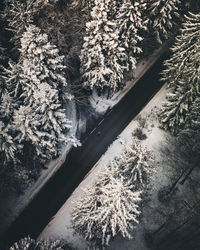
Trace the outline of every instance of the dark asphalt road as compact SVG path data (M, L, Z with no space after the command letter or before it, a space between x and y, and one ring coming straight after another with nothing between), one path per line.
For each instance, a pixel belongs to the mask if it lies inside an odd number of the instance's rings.
M5 249L5 246L14 241L28 234L35 238L38 236L53 216L63 204L84 177L99 159L109 146L131 121L149 101L156 92L161 88L162 84L159 80L159 73L161 70L163 58L165 60L166 55L161 57L128 93L112 111L105 115L104 119L98 127L90 134L81 147L72 149L69 154L65 163L62 167L25 210L6 233L0 241L0 249ZM100 131L101 135L98 135L98 131Z

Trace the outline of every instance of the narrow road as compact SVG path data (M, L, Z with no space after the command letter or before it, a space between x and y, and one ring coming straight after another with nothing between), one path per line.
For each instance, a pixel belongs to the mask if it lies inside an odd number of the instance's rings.
M62 167L43 189L40 193L31 203L9 229L0 241L0 249L5 249L5 246L13 242L26 235L30 235L35 238L36 238L70 195L83 179L84 177L106 151L108 147L149 101L162 86L162 82L159 81L159 72L161 71L162 63L166 56L165 54L149 70L116 106L105 116L103 121L98 126L87 138L81 147L72 149L68 156L66 161ZM99 135L99 131L102 133Z

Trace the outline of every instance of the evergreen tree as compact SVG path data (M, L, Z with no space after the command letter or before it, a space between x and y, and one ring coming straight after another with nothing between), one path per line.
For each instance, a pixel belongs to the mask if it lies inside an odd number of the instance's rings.
M172 29L174 26L176 22L176 18L180 17L179 16L178 12L179 6L181 2L180 0L150 0L148 3L148 10L150 21L156 36L157 41L161 44L163 40L165 40L169 38L169 33Z
M145 9L146 9L146 4L144 0L136 1L133 2L133 5L131 0L123 0L122 4L120 5L117 17L118 21L118 26L120 34L120 39L122 47L124 47L128 55L128 62L127 69L135 69L136 67L136 55L142 52L142 48L138 45L139 42L143 40L143 39L140 34L139 34L141 30L146 30L147 28L147 21L144 21L142 15L143 14Z
M119 41L119 33L117 27L117 21L112 19L113 14L111 12L115 10L110 10L110 6L111 0L96 0L92 9L91 14L91 19L86 25L86 34L84 38L84 43L82 48L80 57L81 65L81 71L84 83L83 84L91 89L96 87L100 90L108 89L117 90L120 85L123 78L123 72L125 68L124 64L127 58L123 47L120 46Z
M72 212L73 224L76 231L81 234L84 238L93 242L97 245L108 245L111 238L112 238L119 233L124 237L130 239L132 238L131 231L134 227L135 224L139 223L137 219L140 213L139 206L138 204L141 200L140 196L141 192L137 191L133 191L133 185L126 181L121 177L116 175L116 168L108 168L104 169L104 173L98 175L96 183L92 187L85 190L82 198L76 202Z
M64 64L64 56L60 56L58 50L55 45L50 44L48 40L48 36L42 33L40 29L34 25L30 25L26 30L21 39L21 50L20 48L21 56L22 74L22 78L26 79L26 86L28 95L26 99L29 99L33 97L32 93L34 86L36 87L42 83L47 83L53 88L57 90L59 95L60 100L63 104L66 99L73 98L69 94L67 90L67 84L64 71L66 67Z
M132 144L133 145L127 146L126 145L120 156L116 159L115 160L119 170L120 174L120 175L124 176L125 179L135 185L143 185L147 181L147 177L151 174L153 170L152 165L153 159L151 155L144 146L141 146L137 141Z
M186 119L191 111L191 107L195 100L199 99L200 87L200 76L199 72L200 58L200 14L194 14L190 13L190 15L185 17L186 19L181 30L181 34L177 37L174 45L172 49L172 55L170 59L165 62L166 69L163 71L163 75L162 79L167 83L170 88L170 92L167 96L167 101L164 105L163 109L161 112L160 117L162 124L163 128L170 130L173 134L177 134L180 130L184 128L186 124ZM198 106L195 107L198 109Z
M19 107L14 111L13 118L13 128L18 131L17 139L20 143L29 142L34 146L37 156L41 159L50 159L58 154L58 150L63 142L65 144L72 140L67 134L67 132L71 126L71 122L67 118L62 105L67 97L67 93L61 94L66 90L67 84L63 72L65 68L63 64L63 56L59 56L57 48L49 43L46 35L41 33L40 29L33 25L30 25L21 39L21 56L18 64L19 70L19 78L16 85L15 92L15 96L18 95ZM9 76L12 76L15 67L13 66L10 71ZM20 88L20 92L16 90Z

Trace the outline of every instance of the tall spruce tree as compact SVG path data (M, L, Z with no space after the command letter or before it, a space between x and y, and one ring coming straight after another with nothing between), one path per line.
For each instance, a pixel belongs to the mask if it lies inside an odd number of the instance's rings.
M186 19L181 30L181 34L177 37L174 45L172 49L172 54L171 58L164 63L166 68L163 73L162 79L168 84L170 93L167 96L167 101L164 105L163 109L160 115L162 126L166 129L170 130L173 134L177 134L178 132L186 126L186 119L190 114L193 103L199 98L200 92L200 25L200 14L194 14L190 13L190 15L185 17ZM198 110L198 105L194 108Z
M127 58L124 48L120 46L119 41L119 34L116 20L113 20L113 9L110 9L111 0L94 0L94 6L91 12L91 19L86 25L86 34L84 38L84 43L82 48L80 57L81 65L81 71L83 79L83 84L91 89L96 87L100 90L108 89L117 90L120 85L123 78L123 72L125 68L124 64Z
M123 0L121 5L119 7L118 14L117 14L119 33L119 38L121 42L121 46L125 48L126 52L128 55L127 66L127 70L136 68L136 56L142 52L142 48L140 47L138 43L143 40L143 39L140 34L141 29L142 30L146 30L147 28L147 21L143 20L143 14L146 8L146 4L144 0L139 1L135 1L134 0L133 5L131 0Z
M181 2L180 0L151 0L149 1L148 2L148 10L150 22L151 26L152 26L156 36L157 41L160 43L169 38L169 33L172 29L174 26L176 22L176 20L179 16L178 9Z
M40 29L31 24L21 38L21 56L18 64L19 70L19 76L18 83L20 83L20 91L15 91L19 101L19 108L15 109L13 116L13 128L18 131L17 140L21 143L28 142L34 146L35 152L39 159L46 160L58 155L60 147L62 143L66 144L72 139L66 134L71 126L71 122L67 118L62 105L67 97L67 92L63 94L63 91L66 91L67 84L62 71L66 68L63 64L63 57L58 55L58 49L49 43L47 35L41 33ZM15 88L19 88L17 84Z

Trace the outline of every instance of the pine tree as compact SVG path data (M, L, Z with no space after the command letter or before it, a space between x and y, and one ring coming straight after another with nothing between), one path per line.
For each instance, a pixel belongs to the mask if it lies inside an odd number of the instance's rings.
M199 98L200 88L200 76L199 72L200 58L200 43L199 39L200 35L200 14L194 14L190 13L190 15L185 17L186 19L181 30L181 34L177 37L174 45L172 49L172 55L170 59L165 62L166 69L163 71L163 75L162 79L167 83L170 89L170 92L167 96L167 101L164 105L163 109L161 112L160 117L162 124L163 128L170 130L173 134L177 134L179 131L185 127L186 116L191 112L191 107L195 100Z
M122 4L120 5L117 17L121 44L125 49L127 54L128 54L128 62L127 69L135 69L136 67L136 59L135 57L142 52L142 48L138 45L139 42L143 40L143 39L140 34L139 34L141 30L146 30L147 28L147 21L144 21L142 15L144 12L146 8L146 4L144 0L140 1L135 1L134 0L133 5L131 0L123 0Z
M71 122L66 119L66 115L59 102L58 101L58 95L56 90L52 89L48 84L42 83L39 90L34 90L33 95L33 103L26 106L21 106L17 111L16 109L13 116L14 120L14 127L20 131L16 139L20 142L28 141L33 145L36 151L36 155L41 159L50 159L58 155L58 150L61 146L60 143L66 144L71 141L69 137L65 135L71 126Z
M84 238L93 242L97 245L108 245L111 238L112 238L119 233L124 237L130 239L132 238L131 231L134 227L135 224L139 223L137 219L140 213L139 206L138 204L141 200L140 196L141 192L137 191L133 191L133 186L128 182L124 181L123 177L117 177L114 168L106 168L102 174L98 175L96 183L92 187L85 190L82 198L76 202L72 212L73 224L76 231L81 234Z
M22 78L25 78L27 82L26 83L28 89L29 87L29 94L28 98L31 98L32 94L32 90L33 86L30 86L29 81L35 86L45 82L49 84L54 89L58 90L60 100L63 104L66 99L73 98L69 94L67 90L67 84L66 79L64 75L64 71L66 67L64 64L64 56L60 56L58 50L55 45L50 44L48 40L48 36L42 33L40 29L34 25L30 25L26 30L21 39L21 50L20 48L21 56L21 62L23 71Z
M91 12L91 19L86 25L86 34L84 38L84 43L82 48L80 57L81 65L81 71L83 79L83 84L91 89L96 87L100 90L111 89L114 91L120 87L123 76L123 72L125 68L124 64L126 60L126 55L123 47L119 46L119 33L117 28L117 24L116 20L112 20L113 13L111 14L110 6L111 0L96 0Z
M58 155L61 144L66 144L73 141L67 134L68 131L71 126L71 122L67 118L63 108L63 104L68 96L67 92L63 94L63 91L66 91L67 85L64 73L63 56L59 56L57 48L49 43L47 35L41 33L40 29L31 24L21 38L21 55L18 65L18 77L16 87L13 91L19 102L18 108L14 110L13 119L13 128L18 131L16 139L21 143L29 142L33 145L37 156L42 160L50 159ZM14 65L7 74L11 78L15 69Z
M156 36L157 41L161 44L163 40L165 40L169 38L169 33L174 27L176 20L179 16L178 12L179 6L181 2L180 0L150 0L148 3L148 9L149 17L151 21L151 26L152 26Z
M124 176L125 179L135 185L144 185L150 175L153 171L152 165L153 161L153 158L150 152L147 151L147 149L136 141L132 145L128 146L126 146L120 156L116 159L115 160L119 170L120 174L120 175Z

